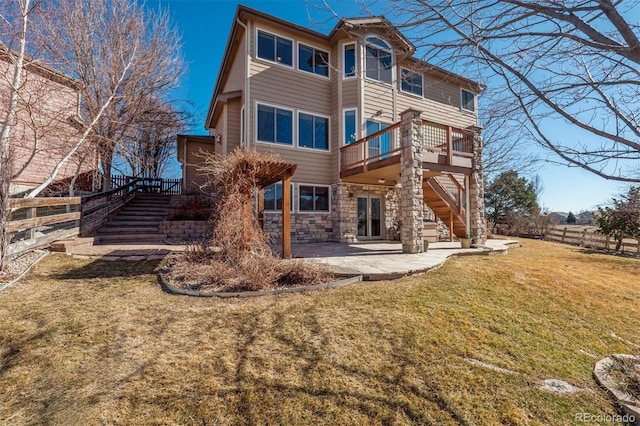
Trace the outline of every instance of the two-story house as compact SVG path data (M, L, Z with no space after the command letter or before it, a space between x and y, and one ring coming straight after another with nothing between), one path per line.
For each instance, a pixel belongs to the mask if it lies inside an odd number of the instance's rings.
M480 84L414 58L416 47L384 17L343 19L326 35L243 6L238 6L205 124L210 136L178 136L178 156L183 165L183 185L188 188L203 183L197 169L199 148L223 155L240 146L279 154L285 161L298 165L292 180L291 226L293 242L353 241L402 237L404 251L422 251L422 239L428 227L423 218L440 219L458 237L470 236L477 241L484 241L484 224L482 192L481 150L476 99L482 88ZM280 211L282 207L282 184L274 184L263 191L264 229L273 234L280 232Z
M80 94L79 83L74 79L36 60L26 58L22 76L22 85L17 89L19 93L16 114L12 122L9 143L13 171L10 193L15 194L30 190L44 182L80 135L78 118L79 114ZM0 74L4 76L0 81L0 124L4 125L6 119L13 78L15 71L16 53L0 44ZM89 173L92 169L95 151L81 151L63 166L55 179L61 188L63 181L67 182L78 173Z

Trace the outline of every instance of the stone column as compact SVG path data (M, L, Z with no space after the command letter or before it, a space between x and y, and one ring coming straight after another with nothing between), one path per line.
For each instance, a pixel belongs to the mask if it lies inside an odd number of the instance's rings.
M469 196L470 210L470 236L474 244L483 244L486 240L486 223L484 201L484 180L483 175L482 152L483 143L479 128L475 128L476 133L473 144L473 152L474 156L472 169L472 173L470 177L470 192Z
M357 199L355 196L355 189L348 184L344 183L339 183L332 186L332 217L335 240L344 243L351 243L357 241Z
M418 253L423 252L424 243L422 238L423 218L423 193L422 184L423 180L422 159L422 146L421 131L422 121L420 117L421 112L413 109L408 109L401 114L401 186L401 235L402 249L404 253Z

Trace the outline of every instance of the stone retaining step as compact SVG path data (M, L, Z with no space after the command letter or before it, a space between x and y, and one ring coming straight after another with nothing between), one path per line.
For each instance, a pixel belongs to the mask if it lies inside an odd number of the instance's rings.
M106 244L129 243L161 243L165 241L168 235L164 234L150 233L152 234L141 234L119 235L100 235L96 237L94 244Z

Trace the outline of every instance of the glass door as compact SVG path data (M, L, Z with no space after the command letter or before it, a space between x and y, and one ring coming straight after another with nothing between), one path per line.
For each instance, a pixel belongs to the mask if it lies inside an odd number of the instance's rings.
M360 196L357 200L358 230L358 235L359 239L378 239L382 238L382 229L381 198L373 196Z

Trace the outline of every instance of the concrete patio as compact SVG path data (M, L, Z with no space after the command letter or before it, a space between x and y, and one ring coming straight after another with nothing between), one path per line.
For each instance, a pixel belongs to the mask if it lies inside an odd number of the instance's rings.
M297 258L303 258L308 261L327 265L338 274L363 274L363 280L381 280L394 279L404 276L424 272L439 267L451 256L472 255L502 254L507 252L509 247L520 244L514 240L488 240L484 245L468 249L462 249L459 242L447 242L431 243L427 252L415 254L403 254L401 242L389 241L384 241L352 243L330 243L296 244L292 245L293 256Z
M313 243L292 245L292 253L294 258L303 258L308 261L327 265L339 275L363 275L363 280L380 280L393 279L412 274L424 272L439 267L451 256L497 254L506 253L509 247L519 243L513 240L489 240L483 245L468 249L462 249L459 242L447 242L431 243L427 252L416 254L403 254L401 243L393 241L378 241L354 243ZM124 244L94 245L88 242L67 248L67 253L76 257L115 261L159 260L172 253L183 251L186 245L140 244ZM279 247L273 248L279 252Z

